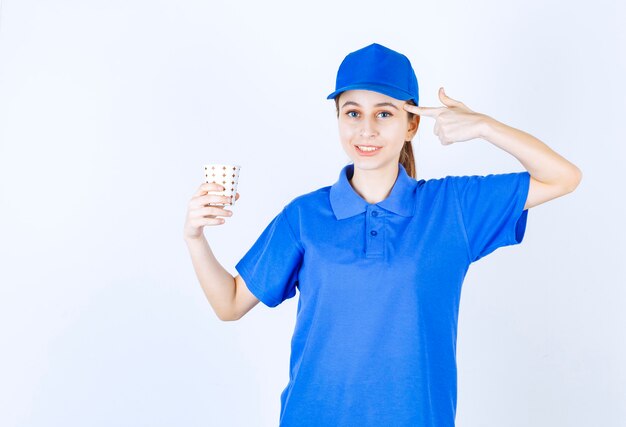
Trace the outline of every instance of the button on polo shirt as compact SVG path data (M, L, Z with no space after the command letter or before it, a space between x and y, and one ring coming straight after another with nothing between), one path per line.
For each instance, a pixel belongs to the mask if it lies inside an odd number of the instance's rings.
M281 394L280 426L377 426L454 426L457 397L456 346L458 313L462 282L470 265L500 247L521 243L525 232L528 210L522 210L527 197L530 177L528 172L465 176L456 176L418 181L410 177L399 162L397 177L389 196L379 203L370 204L356 193L349 182L354 172L353 163L343 167L336 183L295 198L276 215L236 266L250 291L268 307L274 307L299 292L295 327L291 343L289 381Z

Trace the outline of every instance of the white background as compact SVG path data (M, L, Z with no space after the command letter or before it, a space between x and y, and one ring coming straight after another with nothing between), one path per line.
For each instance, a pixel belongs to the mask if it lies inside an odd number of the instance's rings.
M197 281L182 234L188 201L202 181L205 162L235 161L242 165L235 215L222 226L206 228L205 234L219 261L235 276L234 267L268 223L294 197L333 183L348 160L339 143L333 101L325 98L334 88L337 67L347 54L375 41L407 55L418 76L421 106L440 106L436 91L443 85L448 95L500 121L536 136L583 171L583 181L575 192L530 210L523 244L500 249L471 266L463 286L458 343L458 426L626 426L625 260L624 116L626 112L624 2L469 1L233 2L185 1L2 1L0 15L0 426L277 426L281 393L288 380L289 348L298 296L271 310L261 303L238 322L222 322L215 316ZM442 146L434 134L432 118L424 117L414 142L419 180L454 175L500 173L525 170L514 157L481 139Z

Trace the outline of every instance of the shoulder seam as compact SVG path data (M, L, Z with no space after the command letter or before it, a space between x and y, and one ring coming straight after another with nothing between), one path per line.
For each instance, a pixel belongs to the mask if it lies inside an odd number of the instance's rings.
M288 219L288 217L286 213L286 206L285 206L280 214L284 216L285 223L286 222L287 223L290 235L292 239L297 246L299 251L303 254L304 253L304 249L302 245L296 237L292 227Z

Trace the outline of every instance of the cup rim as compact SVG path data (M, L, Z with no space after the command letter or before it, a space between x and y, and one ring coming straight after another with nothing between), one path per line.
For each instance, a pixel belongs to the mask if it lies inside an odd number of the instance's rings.
M207 169L205 168L212 166L222 166L237 167L239 170L241 167L242 166L236 163L208 163L203 165L203 168Z

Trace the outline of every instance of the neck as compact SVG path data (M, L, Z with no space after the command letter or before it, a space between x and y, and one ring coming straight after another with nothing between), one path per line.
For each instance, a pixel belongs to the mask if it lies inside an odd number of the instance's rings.
M398 163L393 162L381 168L371 170L358 168L354 163L354 172L352 177L349 181L355 192L361 196L366 201L371 204L379 203L388 197L398 176L399 170Z

